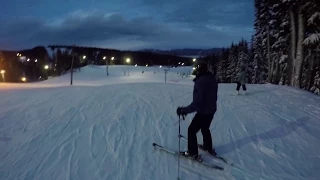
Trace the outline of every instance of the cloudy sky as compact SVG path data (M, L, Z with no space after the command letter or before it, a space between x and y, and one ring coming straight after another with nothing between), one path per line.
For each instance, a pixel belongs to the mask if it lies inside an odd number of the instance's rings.
M123 50L135 50L147 48L167 49L178 48L203 48L222 47L229 46L232 41L237 42L243 38L249 40L253 32L254 10L253 0L53 0L3 0L0 6L0 49L8 49L15 50L33 47L39 45L61 44L70 45L75 44L81 46L91 46L109 48L113 48Z

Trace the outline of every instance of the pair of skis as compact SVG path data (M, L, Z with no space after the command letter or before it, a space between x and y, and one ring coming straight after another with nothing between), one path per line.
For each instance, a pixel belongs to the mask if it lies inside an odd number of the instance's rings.
M162 146L156 143L153 143L153 146L158 149L171 154L176 155L181 155L181 156L189 159L194 161L211 168L219 170L224 170L224 168L220 166L209 163L206 162L202 160L203 161L196 160L198 159L193 159L193 158L182 153L177 151L171 150L168 148ZM219 156L215 156L209 153L207 154L209 154L216 159L217 159L223 162L232 166L234 165L229 163L225 160L225 159ZM187 140L184 136L180 135L178 137L187 142ZM199 144L198 143L198 148L204 151L203 146Z
M220 166L215 165L202 161L197 160L192 158L193 157L187 156L177 151L171 150L168 148L167 148L155 143L153 143L153 146L165 152L175 155L179 155L181 156L189 159L199 163L208 167L219 170L224 170L224 168Z
M233 166L233 164L228 162L226 159L218 155L215 155L208 153L209 154L214 158L223 162L229 165ZM206 151L203 146L204 145L198 144L198 148L201 149L201 150L206 152ZM183 135L179 135L179 136L183 141L188 142L188 141Z

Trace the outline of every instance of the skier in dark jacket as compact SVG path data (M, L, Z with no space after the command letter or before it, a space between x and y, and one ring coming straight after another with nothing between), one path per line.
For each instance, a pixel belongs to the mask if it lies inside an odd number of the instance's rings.
M215 113L217 108L217 92L218 87L215 76L209 72L208 73L207 66L204 62L198 65L196 78L194 79L193 102L189 106L185 107L177 107L177 114L184 116L190 113L196 112L196 113L188 129L188 151L184 154L192 157L196 159L199 158L198 154L197 131L201 130L203 137L203 146L205 150L214 155L216 155L216 153L212 146L212 139L211 134L209 129Z

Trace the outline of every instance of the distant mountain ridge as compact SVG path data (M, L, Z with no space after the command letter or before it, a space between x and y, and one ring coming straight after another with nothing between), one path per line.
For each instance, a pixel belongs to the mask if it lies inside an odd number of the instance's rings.
M202 57L210 55L214 53L220 53L222 50L222 48L218 48L204 49L196 49L186 48L184 49L177 49L167 50L149 49L143 49L139 51L144 52L149 52L161 54L170 55L183 56L187 56Z

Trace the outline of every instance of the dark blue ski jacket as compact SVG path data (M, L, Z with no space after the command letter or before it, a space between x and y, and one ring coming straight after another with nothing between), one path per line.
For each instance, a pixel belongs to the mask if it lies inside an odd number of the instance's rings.
M188 114L191 113L196 112L200 114L213 114L216 112L217 106L217 100L218 84L217 84L215 76L208 72L206 74L200 75L194 79L195 85L194 83L193 98L193 102L188 106L183 109L184 113Z

